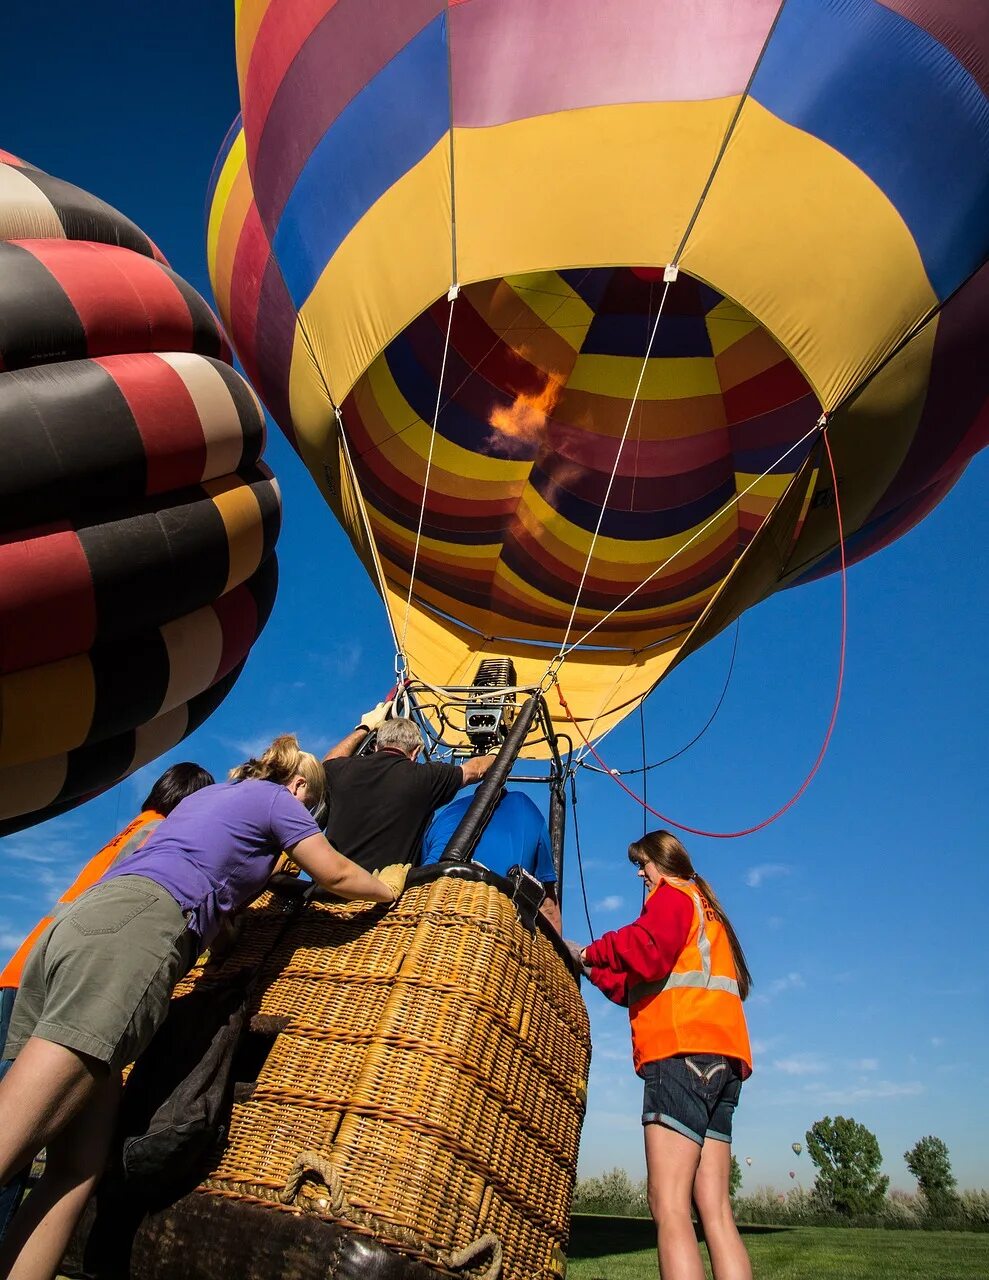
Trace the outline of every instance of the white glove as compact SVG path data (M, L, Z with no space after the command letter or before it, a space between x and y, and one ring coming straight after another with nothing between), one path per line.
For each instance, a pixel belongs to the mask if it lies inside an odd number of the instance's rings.
M387 700L379 703L372 709L362 716L356 728L362 728L369 732L375 732L391 716L394 705L394 700Z

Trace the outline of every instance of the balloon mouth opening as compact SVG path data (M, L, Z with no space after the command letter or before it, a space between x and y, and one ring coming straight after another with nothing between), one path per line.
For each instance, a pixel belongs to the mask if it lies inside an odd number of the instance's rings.
M441 298L398 335L361 376L342 406L345 429L386 578L396 594L407 595L414 559L416 607L490 636L551 644L564 630L576 598L575 626L585 629L610 613L594 638L599 647L636 647L656 636L690 630L808 455L811 440L798 445L821 414L817 398L793 361L759 321L727 296L683 271L666 284L663 268L631 266L544 271L484 280L464 286L453 303Z

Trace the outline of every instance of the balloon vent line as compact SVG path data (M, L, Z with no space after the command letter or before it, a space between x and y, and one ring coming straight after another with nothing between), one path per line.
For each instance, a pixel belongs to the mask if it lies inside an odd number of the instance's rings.
M560 705L590 753L616 784L647 812L668 825L690 834L717 839L733 839L753 834L766 828L785 814L804 794L823 763L836 724L843 686L847 638L847 564L836 469L826 430L823 439L829 462L834 490L836 517L841 566L841 622L838 672L832 710L825 736L814 763L798 789L785 804L759 823L734 831L713 831L685 824L657 810L623 781L618 771L609 768L574 717L557 678L555 682Z
M412 599L422 534L437 427L442 404L442 395L451 337L454 308L460 287L454 281L447 295L449 306L447 325L435 406L423 485L423 490L410 575L401 643L396 656L396 675L407 668L406 651Z

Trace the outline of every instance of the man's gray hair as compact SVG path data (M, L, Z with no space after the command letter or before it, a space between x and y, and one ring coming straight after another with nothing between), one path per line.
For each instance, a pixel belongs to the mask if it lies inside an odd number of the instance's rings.
M396 717L386 721L377 731L376 749L391 748L407 754L421 750L423 746L423 738L420 729L411 719L404 717Z

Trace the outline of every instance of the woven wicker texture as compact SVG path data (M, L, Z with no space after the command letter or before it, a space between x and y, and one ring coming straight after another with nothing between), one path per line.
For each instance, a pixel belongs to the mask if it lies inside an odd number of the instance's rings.
M256 1026L279 1026L249 1100L235 1104L226 1147L201 1191L338 1220L437 1265L490 1231L503 1242L505 1280L562 1276L590 1052L588 1017L577 985L547 937L520 927L510 900L488 883L445 877L409 889L391 910L311 903L268 955L253 1001ZM178 990L223 979L263 958L286 919L279 901L268 893L250 911L240 940L223 961L196 968ZM307 1175L294 1192L285 1190L302 1155Z

